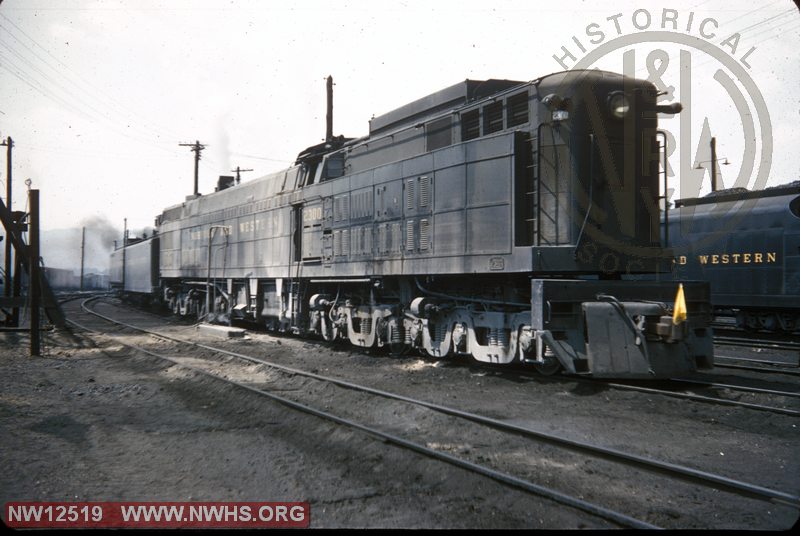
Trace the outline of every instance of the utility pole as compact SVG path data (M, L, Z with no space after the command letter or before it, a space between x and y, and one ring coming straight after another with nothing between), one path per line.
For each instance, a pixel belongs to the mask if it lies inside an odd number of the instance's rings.
M199 171L199 162L201 157L201 153L207 146L203 144L201 144L198 140L194 143L180 143L179 146L184 146L191 147L191 151L195 153L194 181L194 195L198 195L199 191L198 183Z
M237 165L236 169L230 171L232 172L236 172L236 184L240 184L240 172L246 172L253 171L253 169L242 169L238 166Z
M125 267L126 261L126 249L128 236L127 223L127 218L124 218L123 248L122 257L122 292L125 293L125 279L126 265Z
M80 290L83 291L84 289L84 268L85 246L85 227L83 227L82 230L81 254L81 259L80 282Z
M712 137L710 141L711 161L711 191L716 193L717 189L717 175L716 170L717 166L716 147L716 138Z
M40 356L40 335L39 331L40 315L39 309L42 304L42 295L40 273L39 210L39 189L31 189L29 193L30 226L29 243L29 294L31 302L30 315L30 356Z
M333 137L333 80L331 75L329 75L326 80L327 105L326 122L326 136L325 141L328 142L332 141Z
M0 143L0 145L7 147L6 199L6 206L10 212L12 209L12 153L13 141L10 135L5 142ZM5 272L4 285L4 295L6 298L11 297L12 283L12 270L11 266L12 256L12 244L10 239L6 236L5 251L5 263L4 268Z

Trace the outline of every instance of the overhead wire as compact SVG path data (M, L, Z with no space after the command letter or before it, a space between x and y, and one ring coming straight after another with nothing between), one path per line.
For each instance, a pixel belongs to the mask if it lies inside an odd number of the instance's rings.
M117 132L139 142L154 146L173 154L183 154L179 151L152 142L151 135L155 132L166 138L177 140L182 138L169 129L146 120L141 113L132 110L111 97L76 73L33 38L4 14L0 12L0 18L12 27L29 41L33 46L29 46L0 22L0 27L31 55L58 75L62 79L78 91L79 95L59 83L28 60L19 52L0 40L0 44L4 46L59 90L76 99L100 117L117 128ZM19 70L13 75L57 103L88 119L93 119L86 111L72 105L51 88L46 88L40 81L33 79L28 72L28 79L21 78L26 74L24 69L14 65ZM125 123L141 132L144 137L136 136L129 132L119 130L111 113L125 118ZM242 157L282 163L290 163L294 160L280 159L241 153L231 153ZM80 97L83 93L90 95L103 102L104 112ZM211 164L219 168L221 164L214 156L204 155L204 168ZM36 52L33 47L40 49L54 61L49 61ZM150 127L150 131L138 127L140 123ZM74 79L65 75L64 71L70 73ZM60 68L55 66L53 62L57 63Z
M39 48L59 65L61 69L58 69L49 62L37 54L29 47L25 48L31 52L43 63L63 76L65 80L81 92L86 92L92 94L96 97L102 97L115 108L118 108L127 112L130 117L143 122L151 126L151 130L159 132L170 138L180 138L178 135L162 125L152 123L143 118L141 112L132 110L103 91L96 85L86 80L81 76L76 73L68 66L39 43L18 26L8 17L0 12L0 17L12 26L35 46ZM24 46L21 40L12 33L11 36ZM63 71L70 73L75 79L63 75ZM74 80L80 81L83 87L80 87Z
M730 36L737 34L741 35L744 32L765 24L768 25L777 19L796 11L795 9L789 9L776 14L768 18L730 32ZM751 39L756 36L761 35L767 32L771 32L783 25L796 23L799 20L795 20L781 21L775 26L764 29L760 29L760 31L746 36ZM770 6L761 6L744 14L724 22L726 24L765 9ZM636 69L637 74L649 70L646 65ZM673 60L677 58L677 54L673 54L669 56L669 60ZM750 46L754 46L765 41L761 40L750 44ZM713 60L709 60L697 64L697 66L703 65Z

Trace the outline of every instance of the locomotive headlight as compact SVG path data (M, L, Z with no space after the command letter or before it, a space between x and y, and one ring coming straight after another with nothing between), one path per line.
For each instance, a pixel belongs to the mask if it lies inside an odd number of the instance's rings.
M609 95L608 100L609 109L614 116L620 119L624 118L629 112L631 107L628 99L622 92L614 92Z

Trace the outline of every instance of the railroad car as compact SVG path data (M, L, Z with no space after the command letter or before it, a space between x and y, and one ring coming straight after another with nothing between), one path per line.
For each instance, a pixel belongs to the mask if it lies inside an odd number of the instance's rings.
M669 242L674 248L676 277L710 281L712 302L717 314L735 316L739 328L792 332L800 330L800 180L790 184L758 191L742 189L723 190L703 198L679 200L669 215Z
M176 313L221 322L255 320L274 330L348 341L357 347L389 347L393 353L413 349L438 357L465 355L490 363L527 362L541 371L637 378L665 377L713 365L708 284L686 281L676 310L677 282L624 282L622 275L668 271L672 253L663 249L660 238L658 113L679 113L680 105L657 105L657 89L649 82L602 71L572 71L552 74L529 82L504 80L464 81L371 119L366 137L334 136L329 122L326 140L301 152L291 168L240 184L221 176L216 193L190 196L157 216L158 270L148 282L157 283L159 298ZM147 272L147 261L136 268Z
M153 297L158 298L160 293L159 270L159 239L155 236L145 239L124 239L124 246L111 252L109 280L109 285L112 290L122 290L145 301Z

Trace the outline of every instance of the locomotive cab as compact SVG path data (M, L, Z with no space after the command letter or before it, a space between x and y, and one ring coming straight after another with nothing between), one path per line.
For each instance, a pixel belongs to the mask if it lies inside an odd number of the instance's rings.
M577 71L551 75L541 80L536 87L540 98L536 105L539 122L534 135L533 188L532 224L534 270L567 274L600 274L605 278L617 279L622 274L668 271L670 255L662 249L660 241L659 146L656 138L657 126L656 89L651 83L601 71Z

